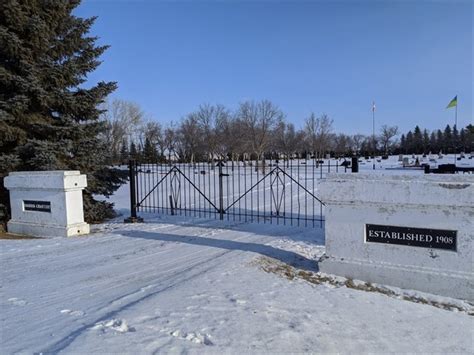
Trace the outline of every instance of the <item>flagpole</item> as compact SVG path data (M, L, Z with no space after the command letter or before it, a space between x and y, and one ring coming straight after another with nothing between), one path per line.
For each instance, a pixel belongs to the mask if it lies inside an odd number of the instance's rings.
M373 109L372 107L373 115L373 149L373 170L375 170L375 149L376 151L375 143L375 103L373 103Z
M458 106L457 101L456 99L455 114L455 127L457 130L457 108ZM456 157L457 143L455 139L454 144L454 150L455 148L454 157L454 163L456 166Z

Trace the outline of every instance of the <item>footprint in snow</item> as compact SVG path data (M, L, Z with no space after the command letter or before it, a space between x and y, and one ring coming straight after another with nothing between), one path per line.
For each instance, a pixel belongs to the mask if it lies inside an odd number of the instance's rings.
M233 298L230 299L231 302L236 304L239 305L243 305L247 303L247 301L246 300L242 300Z
M82 316L86 313L85 312L77 310L78 311L73 311L68 309L64 309L60 311L61 312L59 313L66 314L74 316Z
M181 330L174 330L176 331L169 333L174 337L175 337L190 341L197 344L212 345L213 345L212 341L209 339L212 337L208 334L202 334L198 332L194 333L194 332L189 333L181 332Z
M207 294L203 293L199 294L193 295L188 298L192 299L198 299L207 297Z
M134 327L130 327L127 323L126 320L120 319L112 319L110 320L96 323L92 328L92 329L101 330L105 332L107 329L111 329L115 331L121 333L132 332L136 331Z
M26 301L15 297L11 298L9 298L8 301L9 302L13 304L13 305L20 306L24 306L28 303Z

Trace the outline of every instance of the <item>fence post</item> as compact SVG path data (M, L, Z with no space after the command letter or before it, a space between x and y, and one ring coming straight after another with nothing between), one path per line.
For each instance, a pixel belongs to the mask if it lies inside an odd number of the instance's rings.
M223 171L222 166L223 168L223 162L221 161L219 161L217 165L218 165L219 181L219 210L220 220L223 220L224 218L223 196Z
M133 160L129 160L129 176L130 198L130 209L131 213L130 217L124 220L125 223L132 223L143 222L143 218L137 216L136 190L136 162Z

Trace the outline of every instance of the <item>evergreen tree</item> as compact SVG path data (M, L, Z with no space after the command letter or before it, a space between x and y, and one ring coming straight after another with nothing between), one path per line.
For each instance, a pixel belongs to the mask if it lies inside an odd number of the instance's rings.
M446 153L450 153L452 149L453 145L452 135L452 131L450 125L448 124L445 129L444 131L443 138L443 148Z
M136 146L134 142L132 142L130 146L130 157L132 160L141 161L140 156Z
M453 126L452 135L452 147L454 151L455 152L457 153L460 147L459 131L458 130L456 125Z
M466 152L466 148L467 144L466 139L466 130L463 128L461 128L459 138L459 147L460 151L465 152Z
M151 142L148 136L145 140L145 142L143 152L143 157L145 162L150 163L156 163L158 159L158 153L156 147Z
M406 153L407 148L406 145L406 139L404 134L402 134L400 140L400 149L402 153Z
M423 153L425 154L429 152L431 148L430 145L430 137L427 129L424 129L423 132Z
M430 144L429 142L430 150L431 152L435 152L439 151L438 143L437 141L435 132L433 131L430 136Z
M466 152L473 152L474 150L474 125L470 124L471 125L466 126L466 144L465 142L466 148Z
M126 163L129 159L129 153L128 144L126 139L123 139L121 145L120 155L120 159L122 164Z
M417 125L414 130L413 137L413 152L417 154L421 153L423 150L423 138L421 130L419 126Z
M414 153L413 149L414 147L414 141L413 134L410 130L407 134L405 143L406 147L406 149L405 153L410 154Z
M7 193L3 186L3 177L13 170L79 170L87 175L88 186L84 193L85 216L87 221L97 221L113 215L112 204L95 201L92 194L111 195L123 182L123 173L105 166L108 150L100 137L105 125L98 118L102 112L98 107L116 87L115 82L101 82L90 88L83 87L87 74L96 69L100 63L98 58L108 47L96 45L97 38L87 35L96 18L82 19L71 14L81 0L55 1L29 0L1 0L0 6L0 205L8 206Z
M436 136L437 138L437 148L438 152L443 151L446 153L445 146L444 137L442 131L438 129L437 132Z

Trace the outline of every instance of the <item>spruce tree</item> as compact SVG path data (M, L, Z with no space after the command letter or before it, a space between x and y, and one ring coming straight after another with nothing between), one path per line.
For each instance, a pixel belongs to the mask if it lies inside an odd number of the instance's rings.
M423 138L421 130L419 126L417 125L414 130L413 137L413 152L416 154L418 154L422 152L423 150Z
M459 140L459 132L456 125L453 126L452 135L452 147L455 153L457 153L459 148L460 143Z
M121 145L120 156L121 164L127 164L128 160L130 159L129 154L128 144L126 139L123 139Z
M428 153L431 148L430 145L430 138L429 133L427 129L424 129L423 132L423 152L424 154Z
M148 137L146 137L143 152L143 157L145 162L150 163L155 163L156 161L157 155L156 146L155 148Z
M452 149L453 145L452 136L452 131L450 125L448 124L445 128L443 136L444 149L446 153L450 153Z
M459 148L461 152L466 152L466 148L467 144L466 143L466 132L464 128L461 128L459 136Z
M429 142L430 147L430 151L433 152L438 152L439 150L435 132L433 131L430 136L430 144Z
M400 140L400 149L402 153L406 153L406 139L404 134L402 134Z
M108 47L96 45L96 37L87 35L96 18L82 19L71 14L81 0L55 1L33 0L1 0L0 5L0 180L0 204L8 206L7 193L3 186L3 177L15 170L78 170L87 175L88 187L84 193L85 218L90 222L113 216L112 204L93 200L93 194L110 195L123 183L123 172L106 167L108 149L100 138L105 124L98 119L102 112L98 107L116 87L115 82L101 82L91 87L84 85L88 74L100 65L99 57Z
M405 144L406 146L406 152L404 153L410 154L414 153L414 137L412 132L410 131L409 131L406 136Z
M469 152L474 152L474 125L470 124L467 126L466 127L466 151Z
M445 154L446 153L445 146L444 137L443 132L439 129L438 128L436 136L437 138L437 145L440 153L442 150Z
M140 158L139 153L136 146L134 142L132 142L130 146L130 154L129 154L131 159L133 160L140 161Z

